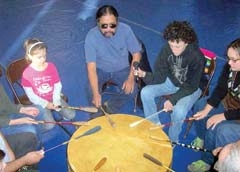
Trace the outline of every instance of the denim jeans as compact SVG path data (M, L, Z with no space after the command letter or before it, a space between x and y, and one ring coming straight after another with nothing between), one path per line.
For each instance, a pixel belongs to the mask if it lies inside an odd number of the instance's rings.
M42 139L42 131L46 130L45 129L44 124L36 124L38 125L32 124L21 124L19 125L8 125L1 128L0 131L5 135L10 135L20 133L24 133L29 132L34 134L40 142ZM44 109L42 107L38 106L33 106L36 107L39 109L39 113L36 118L32 117L28 115L22 114L12 114L9 116L11 120L12 119L16 119L26 117L30 117L35 119L36 120L44 120Z
M224 112L224 108L222 103L220 103L217 108L213 108L209 113L207 117L201 120L199 120L194 122L195 124L196 133L198 137L204 140L207 129L206 128L206 123L209 118L215 114L218 114ZM203 108L206 106L207 102L207 99L210 98L206 96L200 99L194 104L193 111L194 111L193 113L195 114L200 111L204 109Z
M138 91L137 85L135 82L135 85L133 93L129 94L125 94L124 90L122 90L122 86L128 77L130 69L130 67L128 67L120 71L114 72L108 73L110 72L106 72L100 69L97 69L98 81L99 89L99 93L102 93L102 88L103 84L107 82L107 81L111 81L117 85L119 91L115 94L111 95L111 96L107 101L109 107L113 113L119 113L121 108L122 107L123 107L125 103L130 100L134 100L135 96L136 96Z
M200 96L202 91L198 88L195 92L190 95L184 97L179 100L174 107L173 110L170 115L171 119L171 122L175 124L173 126L172 124L169 128L168 134L170 138L171 141L173 141L177 142L182 129L183 121L186 117L187 114L197 100ZM141 97L143 104L144 111L145 117L147 117L157 112L157 107L155 101L156 98L166 95L172 94L178 91L180 89L177 87L167 78L165 82L161 84L149 85L145 86L142 90L141 93ZM151 118L148 119L155 123L160 123L160 120L157 114Z
M76 114L75 110L65 108L61 108L61 110L55 113L59 113L61 115L61 119L62 117L66 120L72 120L76 115ZM53 110L50 110L46 108L44 108L44 112L43 117L44 120L50 122L55 122L55 120L52 113L53 113ZM50 123L48 124L44 124L44 128L45 130L49 130L53 128L55 125L54 123L50 124ZM61 106L69 106L62 98L61 100Z
M218 147L222 147L226 145L227 144L235 142L239 140L240 140L240 124L238 120L238 122L233 120L225 120L218 124L213 130L211 129L207 130L205 136L204 144L204 148L211 151ZM214 163L214 157L211 153L207 152L203 152L202 155L202 160L210 165Z
M228 136L228 134L232 132L231 128L229 125L230 121L223 121L217 125L214 129L211 128L207 129L206 126L207 120L211 117L216 114L223 113L225 109L222 103L220 103L217 108L213 108L209 113L207 117L201 120L195 122L196 133L198 137L204 140L204 148L211 151L215 149L217 147L222 146L226 144L230 141L235 140L239 134L233 133L237 136L232 137L233 135L234 134ZM206 106L208 97L203 97L196 102L194 106L194 114L201 110ZM202 160L210 165L214 163L214 156L209 152L202 152ZM240 128L239 126L239 130L240 132Z

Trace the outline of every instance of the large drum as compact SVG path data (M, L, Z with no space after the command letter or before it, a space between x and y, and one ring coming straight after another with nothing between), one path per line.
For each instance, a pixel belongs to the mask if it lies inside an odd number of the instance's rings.
M102 172L164 172L168 170L154 163L142 155L145 153L152 156L168 167L171 166L172 154L172 147L168 141L164 141L162 142L151 139L150 136L154 136L165 140L169 140L166 134L160 129L156 130L149 130L153 125L153 123L147 120L134 127L129 127L130 124L143 118L137 116L124 114L116 114L108 116L115 122L115 127L112 127L106 117L102 116L89 121L90 126L82 126L73 134L72 139L75 140L69 142L67 151L68 157L69 171L74 172L91 172L95 171ZM96 126L101 126L101 129L97 132L93 134L82 137L78 139L73 139ZM97 165L102 159L102 165Z

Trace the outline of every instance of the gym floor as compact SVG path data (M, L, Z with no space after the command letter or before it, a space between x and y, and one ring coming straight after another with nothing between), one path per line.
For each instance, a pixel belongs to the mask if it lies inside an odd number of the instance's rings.
M211 89L216 82L223 65L226 61L225 52L228 43L240 36L240 1L235 0L223 1L196 1L188 0L176 1L154 0L138 0L134 1L120 0L42 0L35 1L25 0L0 0L0 31L1 35L0 54L0 62L3 67L7 67L10 62L23 56L24 52L22 45L24 40L33 37L39 38L48 44L48 61L54 62L58 68L59 73L61 77L63 86L63 91L69 98L69 104L73 106L87 106L87 101L86 88L88 87L83 45L85 37L89 29L95 26L95 13L97 8L105 4L110 4L116 7L120 16L119 20L130 25L135 33L144 43L146 47L148 56L151 66L153 66L154 62L161 47L165 42L162 37L162 31L167 24L174 20L186 20L190 22L198 35L200 47L209 49L217 54L217 67ZM67 146L63 145L57 149L50 151L40 163L40 172L54 171L63 172L67 171L67 157L66 152ZM172 165L173 170L180 172L187 171L187 166L190 162L200 159L200 153L189 149L177 146L174 149ZM45 149L55 146L69 139L69 136L56 126L50 133L44 134L44 143ZM142 116L143 112L139 108L135 114L132 110L132 106L131 102L127 107L123 109L123 113L132 114ZM181 142L188 144L192 141L195 136L193 128L186 139L182 139ZM88 120L88 113L78 111L76 120ZM12 95L8 85L3 77L1 80L9 93L10 99ZM73 131L74 127L68 127L69 131Z

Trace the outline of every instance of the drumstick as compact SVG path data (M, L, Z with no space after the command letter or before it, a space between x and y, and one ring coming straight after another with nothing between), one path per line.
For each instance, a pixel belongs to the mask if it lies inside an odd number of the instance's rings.
M77 125L75 126L89 125L89 122L81 121L71 122L73 121L61 121L57 122L53 121L35 121L41 124L55 124L70 125Z
M210 152L212 151L202 148L191 145L189 145L182 143L176 142L168 140L164 140L154 136L150 136L150 138L158 141L164 141L169 142L174 145L176 145L187 148L192 149L199 151L206 152Z
M169 171L176 172L174 171L165 165L157 159L150 155L146 153L144 153L143 156L154 163L168 170Z
M99 131L101 128L101 126L95 126L95 127L88 130L82 134L74 138L64 142L60 144L46 150L45 153L61 146L66 144L70 142L78 139L84 136L90 135L95 133Z
M58 106L58 108L66 108L75 110L79 110L92 113L95 113L99 110L97 108L92 106L80 107L66 106Z
M106 156L105 158L104 156L96 165L94 168L94 171L96 171L101 167L104 165L107 160Z
M194 117L191 117L187 118L187 119L174 122L171 122L159 125L152 127L149 128L149 130L153 130L166 127L166 126L170 126L176 124L177 123L188 122L196 119L192 118Z
M108 121L113 128L115 127L115 122L111 119L109 115L102 107L103 106L100 107Z
M128 125L131 127L134 127L138 125L148 119L154 116L159 114L160 113L167 110L163 109L159 111L154 113L151 115L147 117L140 120L134 122Z

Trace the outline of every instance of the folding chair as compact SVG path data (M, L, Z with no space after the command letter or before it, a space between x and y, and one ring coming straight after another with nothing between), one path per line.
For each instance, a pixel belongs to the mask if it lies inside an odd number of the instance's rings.
M13 94L14 98L14 102L17 104L30 105L32 104L29 100L23 89L23 88L21 85L21 80L22 74L24 70L28 65L29 63L25 58L21 58L14 61L9 64L6 70L6 77Z

